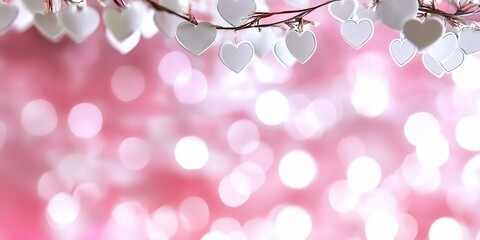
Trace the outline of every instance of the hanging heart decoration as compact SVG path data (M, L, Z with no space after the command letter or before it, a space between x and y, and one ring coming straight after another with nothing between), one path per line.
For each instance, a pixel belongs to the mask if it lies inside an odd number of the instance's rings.
M351 18L356 11L357 11L358 3L356 0L341 0L334 2L330 3L328 9L331 15L336 19L343 22Z
M58 20L57 15L57 14L53 12L49 12L47 13L36 13L34 16L34 23L37 29L43 36L52 41L58 41L61 37L63 34L63 29Z
M460 32L458 42L459 47L463 49L466 54L473 54L479 52L480 52L480 31L471 27L464 27Z
M342 23L340 32L344 40L351 46L356 49L360 48L368 42L372 36L374 31L373 23L368 19L364 19L357 22L353 20L348 20Z
M445 30L443 24L438 19L434 18L430 18L422 22L416 19L411 19L405 22L404 26L402 31L406 39L413 43L419 51L423 51L426 48L430 46L434 43L441 38Z
M244 41L237 44L227 41L220 46L218 55L221 60L223 64L233 71L237 73L241 72L245 68L252 58L254 53L254 49L251 43Z
M465 58L465 54L462 49L458 48L456 48L448 57L441 61L440 62L441 66L443 67L446 72L451 72L457 68L463 63Z
M390 53L393 59L398 66L402 67L410 61L412 60L416 52L416 48L415 47L410 41L406 40L405 40L396 39L391 42L390 47Z
M216 38L217 34L217 29L211 23L205 22L198 23L197 25L189 22L182 22L177 26L176 36L179 43L186 49L190 52L195 55L201 55L205 51L212 45Z
M438 61L440 61L440 62L448 57L457 47L457 36L450 32L448 33L447 33L440 39L428 49L428 53L434 58Z
M100 22L100 17L97 11L93 8L89 7L85 7L79 10L74 6L62 9L58 14L58 19L60 23L64 28L69 37L74 41L78 43L82 42L84 40L94 32L98 26Z
M285 39L280 39L282 40L278 40L274 47L273 51L275 56L280 63L287 69L293 66L297 61L295 57L290 53L286 45Z
M135 7L128 7L121 9L110 7L104 9L102 16L107 29L112 35L114 37L120 42L124 40L130 36L135 32L139 30L143 20L143 15L141 10Z
M256 8L256 4L254 0L219 0L217 5L217 9L222 18L224 19L233 26L239 26L246 22L250 14L254 12Z
M418 0L389 0L385 1L380 1L376 7L376 12L379 18L384 24L393 29L398 30L402 30L403 26L407 20L416 18L419 7Z
M299 62L303 64L307 62L312 56L316 49L317 43L316 37L315 37L314 33L309 30L308 31L302 32L291 31L287 34L286 39L286 45L291 55L295 57Z
M425 53L427 54L423 54L422 59L424 65L427 70L435 76L439 78L443 76L445 73L445 71L441 64L430 55L431 54Z
M0 4L0 34L7 30L14 22L18 16L19 14L19 8L13 5Z

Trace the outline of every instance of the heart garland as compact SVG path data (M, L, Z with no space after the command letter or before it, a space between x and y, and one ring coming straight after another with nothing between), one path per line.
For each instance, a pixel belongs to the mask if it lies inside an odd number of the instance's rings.
M282 22L291 28L284 37L277 41L277 34L266 24L261 25L259 20L278 14L288 13L292 11L270 13L266 12L255 12L257 8L256 0L218 0L217 9L219 15L233 27L224 27L205 22L198 23L194 18L179 14L184 11L178 0L161 0L161 5L145 0L153 9L137 1L119 8L105 7L101 17L95 9L87 6L85 0L62 9L60 0L52 0L46 12L41 11L44 6L33 0L22 0L22 8L30 12L33 24L41 35L55 43L65 34L77 43L81 43L95 31L102 20L107 29L106 36L109 43L121 54L126 54L135 48L141 37L150 38L159 31L170 37L175 37L179 44L194 55L200 55L215 43L218 29L232 30L243 30L249 28L243 36L245 40L237 44L227 41L219 47L218 54L221 61L231 70L238 73L246 67L253 57L264 58L271 50L280 63L286 68L290 68L297 62L304 64L313 56L317 46L317 39L312 31L304 29L304 16L320 7L328 4L328 10L331 16L340 21L340 34L347 43L355 49L360 49L370 40L374 33L374 23L379 19L387 26L401 32L401 38L392 41L389 50L394 62L401 67L411 61L418 50L422 55L424 66L436 76L441 77L444 73L453 71L462 64L467 55L480 52L480 31L470 26L465 26L459 30L458 34L451 32L445 33L444 23L439 19L428 15L423 21L417 20L417 13L422 12L443 16L434 9L428 9L428 5L420 5L418 0L392 0L375 2L375 7L367 7L356 0L334 0L295 12L301 17ZM18 30L24 30L24 26L28 26L28 21L16 22L21 14L18 4L0 4L0 35L14 25Z

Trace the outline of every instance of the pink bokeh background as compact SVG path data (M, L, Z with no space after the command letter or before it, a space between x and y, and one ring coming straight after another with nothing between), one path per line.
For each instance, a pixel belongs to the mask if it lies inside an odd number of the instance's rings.
M149 39L143 37L136 48L126 55L120 54L107 42L103 23L84 43L76 44L65 36L56 44L42 37L34 27L22 32L11 29L0 37L0 239L202 239L225 239L288 239L429 239L462 239L480 239L480 160L475 156L479 150L480 135L478 78L474 74L479 62L477 55L469 56L461 68L438 79L424 69L420 54L401 69L390 59L389 44L400 35L377 21L373 38L357 52L340 37L339 24L324 7L307 17L320 23L314 30L318 41L317 51L308 62L285 70L271 52L262 59L257 57L239 74L232 73L218 58L217 51L222 41L245 38L244 34L221 33L212 47L199 57L190 54L174 40L159 33ZM215 1L197 1L191 6L200 8L197 18L221 22L215 14ZM271 90L287 99L287 106L276 98L261 105L261 95ZM294 8L279 1L266 1L272 11ZM277 125L266 124L265 119L276 119L286 107L289 114ZM282 170L281 165L291 153L296 153L293 163ZM188 161L198 162L200 169L188 169ZM286 34L281 30L275 30L279 38ZM448 238L435 238L439 234Z

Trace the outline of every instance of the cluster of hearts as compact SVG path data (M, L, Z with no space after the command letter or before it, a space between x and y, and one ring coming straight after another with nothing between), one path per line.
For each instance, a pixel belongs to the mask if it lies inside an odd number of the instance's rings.
M254 0L218 0L217 9L220 15L232 27L224 27L205 22L198 22L189 14L181 15L182 9L177 0L163 0L161 5L147 0L143 2L136 1L120 7L105 7L102 14L103 20L107 29L107 39L116 49L125 54L132 50L139 42L141 30L144 36L151 36L157 32L145 33L144 26L150 24L170 37L175 37L184 48L196 55L200 55L212 45L216 38L218 29L242 30L249 28L263 29L284 24L289 28L286 36L270 46L280 63L289 69L295 62L306 63L315 52L317 43L314 33L308 29L304 30L304 17L312 11L327 4L330 14L341 22L340 33L344 40L355 49L359 49L369 41L374 32L374 23L379 20L389 27L400 32L400 38L392 41L390 51L393 60L400 66L407 64L417 52L421 53L425 67L433 74L438 77L452 71L461 65L466 55L480 51L480 32L472 26L451 27L446 31L446 22L441 15L428 12L421 13L423 1L415 0L388 0L376 1L369 7L363 6L355 0L333 0L312 8L301 10L272 13L268 16L287 13L299 13L293 17L271 24L260 24L261 18L253 18L257 7ZM60 0L46 0L45 4L39 0L18 0L12 4L0 4L0 33L5 32L16 20L22 7L30 11L33 16L32 21L41 34L55 42L66 33L73 41L80 43L95 31L100 22L100 16L94 8L87 6L85 0L78 2L66 0L71 6L62 9ZM219 48L219 58L228 68L237 73L246 67L258 48L254 42L244 40L240 42L225 41ZM474 3L470 0L458 0L459 6ZM156 11L148 6L153 6Z

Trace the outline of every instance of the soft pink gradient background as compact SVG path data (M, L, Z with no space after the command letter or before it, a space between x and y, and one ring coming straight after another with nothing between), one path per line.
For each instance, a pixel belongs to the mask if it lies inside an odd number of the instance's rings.
M148 231L144 229L156 208L168 205L177 212L183 200L192 196L200 197L208 204L208 224L197 231L190 231L181 221L172 239L199 239L210 230L210 225L219 218L232 217L242 225L252 219L263 219L273 224L280 205L294 205L308 210L314 227L308 239L365 239L363 212L369 200L381 193L394 197L394 216L409 214L417 221L418 233L415 239L427 239L430 226L438 218L451 217L463 226L463 239L476 239L480 224L480 202L478 196L465 195L460 175L464 166L476 153L462 149L455 137L455 126L462 117L475 113L479 95L477 90L452 97L455 86L450 74L438 80L423 68L420 54L402 69L392 62L388 49L391 41L399 34L377 22L374 37L359 51L352 49L339 35L340 23L332 19L324 7L308 17L321 23L314 31L318 40L317 52L305 65L297 64L290 70L284 70L271 53L261 60L255 59L244 71L245 80L236 80L217 57L217 49L223 40L232 40L231 35L221 35L212 47L200 57L192 56L175 41L159 33L150 39L142 39L137 47L127 55L122 55L110 46L105 37L105 28L102 24L92 36L78 45L65 37L58 43L52 43L42 37L33 27L22 33L11 30L0 37L0 239L147 239ZM265 182L242 206L234 208L226 206L219 197L218 187L221 180L242 162L242 156L228 147L227 130L236 120L248 119L258 127L261 141L273 150L274 163L265 174ZM439 187L429 194L410 188L402 175L402 164L407 156L415 152L415 147L408 142L404 134L404 125L409 116L420 111L428 112L437 118L450 147L450 159L440 168L441 180ZM328 99L334 104L337 116L334 126L310 139L296 140L281 126L266 126L255 115L255 101L259 94L268 90L279 90L290 100L305 97L311 101L317 98ZM359 204L348 213L337 213L328 201L329 188L334 181L345 180L348 163L362 154L376 159L382 170L382 181L377 189L360 195ZM192 68L202 71L208 82L208 97L198 104L183 104L176 98L173 85L167 84L158 72L162 58L173 51L179 51L189 58ZM377 117L364 117L355 110L350 100L352 91L360 75L383 78L387 84L389 103L387 109ZM290 189L281 182L278 173L278 165L283 156L294 150L306 150L315 160L318 171L312 184L301 190ZM22 126L21 117L25 105L34 99L44 99L52 104L57 114L57 126L47 136L34 136ZM76 105L85 101L100 108L103 118L102 132L91 138L78 138L69 128L67 120L70 111ZM175 160L175 145L180 138L192 135L202 138L208 146L210 161L201 170L184 170ZM112 92L111 79L116 69L126 65L137 68L145 77L145 89L139 97L129 102L120 101ZM51 197L61 192L75 195L80 205L79 215L71 225L59 225L53 222L46 210ZM150 160L144 168L136 171L125 168L119 159L119 147L123 139L136 136L147 143ZM140 219L139 227L116 226L112 216L114 207L125 202L136 202L139 209L133 218ZM95 184L99 193L75 193L78 186L86 183ZM292 8L278 1L267 1L272 10ZM270 72L272 79L281 83L264 83L265 71ZM374 209L388 203L388 199L380 198ZM42 176L51 179L42 187L38 186ZM338 144L349 138L351 143ZM205 14L197 18L209 20ZM245 236L250 236L244 225ZM215 3L208 7L215 10Z

